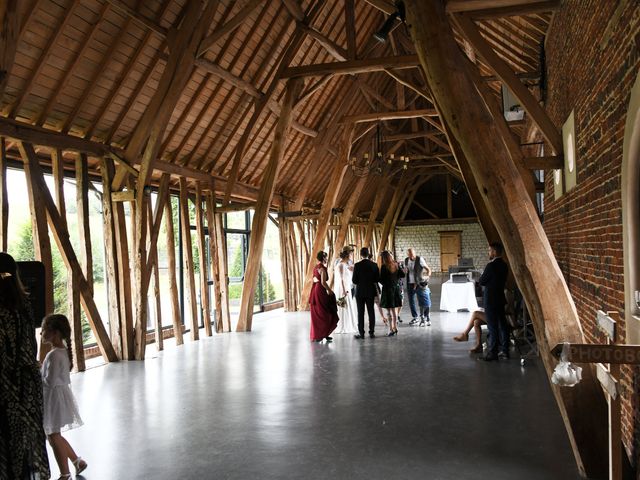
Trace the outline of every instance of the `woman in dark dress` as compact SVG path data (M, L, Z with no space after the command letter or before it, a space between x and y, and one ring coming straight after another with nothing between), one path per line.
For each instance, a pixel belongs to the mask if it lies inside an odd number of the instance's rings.
M35 325L26 305L26 294L18 276L16 264L12 257L5 253L0 253L0 480L48 479L50 475L45 443L45 436L43 426L43 404L41 375L36 358L37 347L35 336Z
M318 263L313 271L313 284L309 299L311 315L311 324L310 337L312 341L319 342L323 340L332 341L330 335L336 327L339 320L335 295L330 288L328 284L327 261L328 255L322 251L317 254Z
M397 262L393 258L392 254L387 251L382 251L381 256L380 283L382 283L382 290L380 306L387 309L389 322L389 331L388 336L392 336L397 335L397 308L402 306L402 295L399 280L403 274L400 269Z

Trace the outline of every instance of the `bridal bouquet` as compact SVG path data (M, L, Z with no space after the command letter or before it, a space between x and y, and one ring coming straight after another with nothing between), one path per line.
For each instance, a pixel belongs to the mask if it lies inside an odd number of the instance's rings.
M336 300L337 306L341 308L346 308L347 303L346 299L346 295L344 295Z

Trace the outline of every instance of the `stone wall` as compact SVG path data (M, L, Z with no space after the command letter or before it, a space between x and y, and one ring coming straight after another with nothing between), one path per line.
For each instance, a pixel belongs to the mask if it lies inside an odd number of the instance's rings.
M440 258L440 231L461 231L461 245L462 257L469 257L474 259L474 266L482 270L488 261L488 244L483 231L478 223L463 223L461 224L400 226L395 229L395 258L404 259L408 248L413 247L417 255L424 257L433 271L437 272L441 271Z
M559 130L573 110L575 117L577 186L555 200L552 173L546 175L544 227L575 302L588 342L601 343L606 339L595 327L596 310L618 311L624 319L624 294L621 177L623 138L630 93L640 68L640 7L638 1L588 0L563 1L555 14L547 36L546 49L548 82L545 108ZM639 370L624 366L622 388L624 444L632 461L637 467L640 449L640 409L638 400ZM624 343L626 334L624 320L619 326L618 343Z

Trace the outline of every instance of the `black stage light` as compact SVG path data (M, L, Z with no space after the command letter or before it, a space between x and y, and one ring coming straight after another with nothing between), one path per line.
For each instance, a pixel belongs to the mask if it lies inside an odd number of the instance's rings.
M381 28L375 33L373 35L374 38L381 43L385 43L391 30L393 29L396 19L398 19L402 22L406 21L405 20L405 10L403 2L399 1L395 2L396 11L388 16Z

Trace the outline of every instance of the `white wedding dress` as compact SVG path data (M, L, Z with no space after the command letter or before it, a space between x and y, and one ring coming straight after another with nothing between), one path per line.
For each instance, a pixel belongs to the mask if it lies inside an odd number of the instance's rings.
M350 269L347 263L341 262L335 267L334 282L334 290L337 300L344 296L347 304L344 307L338 306L338 311L339 321L337 326L333 333L340 334L358 333L357 320L357 310L356 301L351 292L353 286L352 281L353 272Z

